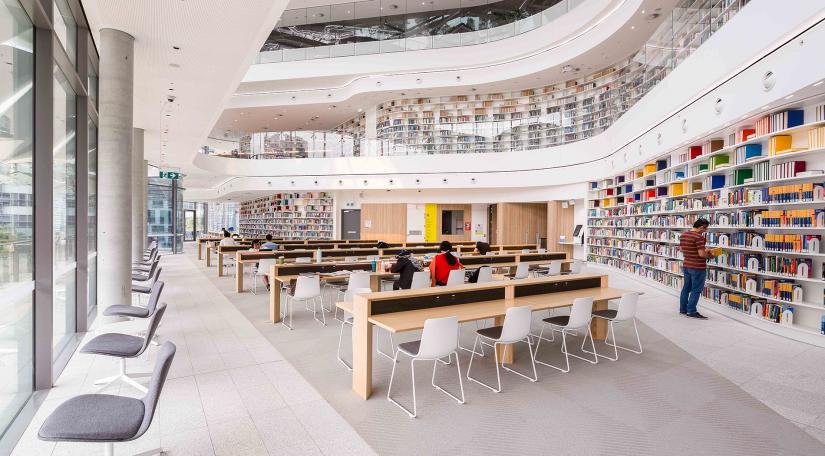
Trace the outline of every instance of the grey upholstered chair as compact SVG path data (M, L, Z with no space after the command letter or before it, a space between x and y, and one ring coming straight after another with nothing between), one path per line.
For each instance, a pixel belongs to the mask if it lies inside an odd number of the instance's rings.
M155 269L153 274L149 276L148 280L134 281L134 279L132 283L131 290L133 293L137 293L141 295L147 295L151 293L151 289L152 285L156 282L163 267L159 267Z
M112 316L134 318L147 318L154 314L162 291L164 286L164 282L157 280L152 285L150 290L149 299L146 307L129 305L113 305L106 308L103 313L104 316Z
M42 440L57 442L96 442L105 444L105 455L114 456L114 443L132 441L142 436L150 426L172 362L176 352L176 346L171 342L165 342L159 349L154 371L146 395L141 399L104 394L86 394L77 396L68 400L59 406L48 416L38 432L38 437ZM163 454L162 450L158 449L141 453L142 455Z
M159 305L151 317L145 337L139 337L131 335L115 333L102 334L94 338L81 348L81 353L107 356L119 358L119 374L95 381L95 385L107 385L115 381L120 380L143 392L147 391L145 387L126 374L125 363L126 359L133 359L143 354L150 344L159 325L166 308L166 303Z
M137 267L133 266L132 271L132 281L146 281L153 275L155 270L159 267L159 259L155 259L148 267Z

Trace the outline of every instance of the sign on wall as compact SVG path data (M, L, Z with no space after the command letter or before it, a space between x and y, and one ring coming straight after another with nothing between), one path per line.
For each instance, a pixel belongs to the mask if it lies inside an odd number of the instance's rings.
M160 178L173 179L180 179L183 175L179 172L171 171L159 171L159 176Z
M425 204L424 213L424 242L436 242L438 238L437 221L438 223L438 209L437 204L427 203L429 204Z

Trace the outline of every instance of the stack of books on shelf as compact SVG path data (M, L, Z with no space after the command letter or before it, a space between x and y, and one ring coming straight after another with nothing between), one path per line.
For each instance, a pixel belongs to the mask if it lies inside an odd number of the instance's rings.
M331 239L333 234L333 200L330 194L322 192L316 194L312 193L281 193L250 201L242 202L240 210L240 231L241 235L260 236L271 234L276 238L291 239Z

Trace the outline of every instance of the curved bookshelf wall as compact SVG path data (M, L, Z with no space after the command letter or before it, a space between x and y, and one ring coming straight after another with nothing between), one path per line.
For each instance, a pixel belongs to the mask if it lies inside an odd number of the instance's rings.
M667 286L677 293L682 285L682 255L679 249L679 237L699 216L711 222L707 237L707 246L722 247L723 254L708 262L708 276L702 304L745 322L785 336L825 346L825 335L820 335L825 315L825 252L822 245L825 229L825 102L821 98L797 103L706 137L700 142L667 153L615 176L591 183L588 199L588 236L586 252L588 261L621 270Z

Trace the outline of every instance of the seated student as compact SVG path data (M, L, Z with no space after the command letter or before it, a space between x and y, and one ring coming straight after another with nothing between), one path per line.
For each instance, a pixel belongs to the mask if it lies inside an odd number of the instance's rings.
M389 244L383 241L378 241L376 247L376 248L381 249L389 248Z
M478 241L475 245L475 250L474 248L473 254L481 255L485 255L492 250L489 243Z
M223 237L230 237L231 235L229 231L225 228L220 229L222 230Z
M224 236L219 245L222 246L232 246L237 245L235 239L231 238L231 234L227 231L225 229L223 234Z
M457 257L452 254L452 244L448 241L441 241L439 248L440 253L436 255L430 263L430 267L433 286L443 286L447 283L450 271L457 269L463 269L463 266L460 262Z
M261 248L261 242L256 240L252 242L251 247L249 250L251 252L259 252Z
M399 280L393 285L393 290L404 289L410 289L412 282L414 273L418 271L422 270L422 265L419 259L412 257L412 252L405 249L400 252L396 257L396 261L391 267L390 272L400 274Z
M267 234L266 237L266 242L262 244L260 248L263 250L271 250L273 251L278 250L278 245L272 241L273 238L271 234Z

